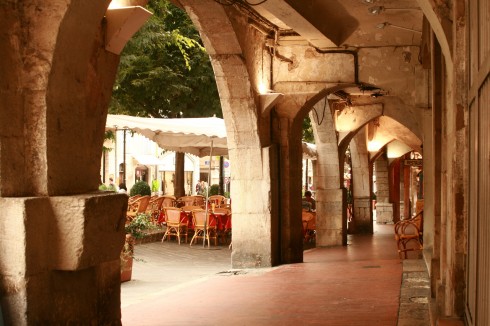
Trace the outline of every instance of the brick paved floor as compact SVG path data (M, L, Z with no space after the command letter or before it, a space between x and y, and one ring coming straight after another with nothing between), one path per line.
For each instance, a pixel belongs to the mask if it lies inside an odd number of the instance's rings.
M319 248L305 251L304 263L287 265L256 270L242 270L229 273L231 252L224 246L210 250L167 242L143 244L136 247L136 256L146 261L135 263L132 281L122 284L122 325L297 325L314 324L318 325L369 326L397 325L402 275L402 265L397 255L392 225L376 227L374 235L349 236L349 245L345 247Z

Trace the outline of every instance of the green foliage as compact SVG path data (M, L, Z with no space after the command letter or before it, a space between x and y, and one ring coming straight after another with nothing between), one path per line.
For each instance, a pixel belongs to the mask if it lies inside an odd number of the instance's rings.
M220 194L219 193L219 186L218 184L215 184L211 185L211 186L209 190L209 196L216 195Z
M148 9L154 13L142 29L128 42L121 56L119 69L113 91L110 113L128 114L135 116L168 117L197 117L217 115L221 116L221 108L213 70L207 53L201 43L200 37L186 13L172 4L167 0L149 0Z
M150 187L146 182L142 181L137 181L130 190L130 196L140 195L142 196L151 195L151 191Z
M230 198L230 192L224 192L224 196L227 198Z
M302 126L303 133L302 140L309 143L315 143L311 121L309 117L310 116L306 116L303 121L303 128Z
M115 136L114 132L110 130L106 130L104 136L104 141L107 140L111 140L113 143L115 140ZM109 152L113 149L103 146L102 151L103 149L103 153Z
M146 235L145 231L152 229L156 227L152 224L149 214L140 213L142 214L137 214L131 221L131 222L125 225L125 230L126 234L131 234L132 237L136 239L142 238Z
M158 180L154 180L153 179L151 188L152 192L157 192L159 191L160 183Z

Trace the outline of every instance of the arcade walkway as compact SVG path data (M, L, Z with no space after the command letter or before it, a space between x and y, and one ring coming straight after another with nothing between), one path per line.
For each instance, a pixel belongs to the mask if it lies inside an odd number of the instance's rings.
M426 305L412 306L411 311L399 313L400 299L404 305L404 291L401 287L404 264L398 259L393 234L393 225L376 226L374 236L349 236L348 247L310 249L305 252L304 263L257 270L229 270L230 252L225 246L210 250L173 243L151 243L137 246L136 256L146 262L137 262L133 274L133 280L122 285L122 322L124 326L140 325L303 325L308 324L325 325L360 326L373 325L378 326L429 325ZM423 301L423 297L415 297Z

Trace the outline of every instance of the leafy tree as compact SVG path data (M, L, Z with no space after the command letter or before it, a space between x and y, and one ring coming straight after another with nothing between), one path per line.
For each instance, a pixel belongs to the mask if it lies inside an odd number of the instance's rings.
M217 115L222 115L215 79L208 55L202 45L199 34L184 11L165 0L150 0L147 7L154 14L145 25L128 43L122 53L117 78L114 86L110 112L138 116L163 117L197 117Z
M302 140L309 143L315 143L312 126L309 116L306 116L303 121L303 128L302 126L303 133Z

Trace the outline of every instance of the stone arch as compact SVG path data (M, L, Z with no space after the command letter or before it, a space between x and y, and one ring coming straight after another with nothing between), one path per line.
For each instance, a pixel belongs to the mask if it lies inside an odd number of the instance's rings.
M104 134L105 116L119 57L105 52L103 16L110 1L96 2L43 2L18 5L8 4L0 7L1 22L0 48L5 55L0 61L0 70L5 78L0 81L0 101L9 105L8 116L0 118L0 204L6 213L0 227L9 235L0 245L0 249L4 254L0 271L2 275L1 291L10 294L3 298L2 309L6 324L55 324L69 321L78 324L117 324L120 320L120 309L110 303L120 301L119 285L116 281L120 270L119 254L124 242L124 223L127 197L123 195L95 192L99 183L100 157ZM80 315L77 306L81 301L92 307L100 307L104 312L104 317L89 309ZM55 306L52 302L66 302L63 306ZM64 284L55 289L54 284ZM43 300L38 299L42 292Z
M8 121L11 126L8 131L17 136L10 139L3 139L1 147L5 150L11 149L19 154L10 157L9 161L3 160L1 170L10 175L21 174L29 177L11 184L4 178L0 190L3 195L41 195L78 193L96 189L99 177L96 167L88 163L100 155L98 146L103 140L103 128L95 128L95 124L103 124L104 111L89 116L88 111L95 109L96 104L88 101L91 91L110 96L111 83L105 90L97 89L105 77L113 78L116 70L104 72L103 76L93 73L96 64L103 60L108 67L117 65L117 58L106 53L103 49L102 25L103 17L109 1L80 6L69 3L65 5L47 4L37 6L35 9L44 13L32 20L33 11L20 11L13 7L5 12L0 28L8 32L2 42L5 53L11 53L3 57L0 64L5 83L2 88L19 91L6 91L7 103L12 103L11 107L23 107L23 109L10 112ZM81 173L66 173L66 166L71 166ZM28 22L32 33L24 34L23 29ZM86 165L94 167L88 171L76 168ZM71 149L80 145L81 153L77 154ZM81 99L85 100L85 105L72 105ZM87 128L79 128L85 121ZM93 56L98 50L101 56ZM66 141L64 137L68 137L73 143ZM77 100L70 101L69 96ZM105 106L103 102L98 110ZM29 162L23 160L29 156ZM63 82L58 80L65 78ZM71 111L70 115L65 113Z
M292 128L301 129L302 122L306 115L313 109L317 110L322 113L323 120L320 118L310 113L310 117L312 121L318 153L315 172L316 176L317 226L317 246L346 245L346 226L345 192L341 186L340 175L340 161L338 149L338 141L330 108L328 104L327 96L336 91L352 86L354 84L342 84L324 88L306 100L304 105L298 111L292 122ZM295 148L301 148L301 141L300 137L295 137L298 139L290 139L291 143L295 144ZM297 188L301 190L301 183L300 179Z
M247 58L254 55L243 50L248 48L242 45L246 40L239 40L237 34L258 37L249 33L258 33L239 20L232 20L240 15L234 15L233 8L226 8L213 1L194 1L182 0L180 2L200 32L204 44L210 56L214 70L226 126L230 161L233 161L231 195L233 202L233 243L232 266L236 268L253 267L266 267L290 260L280 252L277 235L279 226L275 211L277 186L273 183L278 181L272 173L277 173L272 163L277 155L276 149L261 140L261 130L254 91L255 87L251 81L257 76L251 76L247 64ZM240 29L242 33L236 33L234 29Z
M451 8L438 5L435 0L417 0L418 3L436 36L441 47L441 50L446 59L446 63L448 66L448 71L452 71L452 28Z
M422 128L419 117L419 111L403 103L399 98L388 96L373 102L353 101L353 109L364 107L370 109L369 113L361 116L353 131L345 133L342 139L337 139L330 109L328 116L331 122L331 133L330 138L335 140L328 147L329 158L327 163L322 160L322 145L317 144L318 157L316 170L317 176L322 175L317 180L317 201L323 201L323 190L328 189L328 203L332 198L333 190L339 190L335 203L338 214L334 216L325 215L326 220L337 222L329 227L330 231L320 230L321 225L322 203L318 205L318 218L317 245L338 245L346 242L347 217L345 213L345 200L342 196L343 186L343 161L347 147L358 133L371 121L384 115L405 126L410 130L420 139L422 134ZM299 110L293 121L292 129L298 128L307 113L331 93L354 86L356 84L340 84L330 87L326 87L309 98ZM370 190L368 190L363 206L365 211L370 211ZM363 214L367 226L372 219L372 213ZM326 170L333 171L327 176L321 174ZM365 166L369 165L367 156L363 161ZM322 137L316 132L315 137L317 141ZM295 144L297 140L290 138L290 144ZM335 170L331 166L327 170L328 164L335 164ZM330 207L326 210L331 214L334 210ZM331 233L333 229L341 233ZM368 172L367 184L370 184ZM335 163L333 163L332 157L335 156ZM314 116L311 121L316 121ZM328 185L324 182L328 179ZM359 115L355 114L357 120ZM331 151L335 148L335 153ZM366 189L371 189L369 185ZM367 228L371 230L372 226Z

